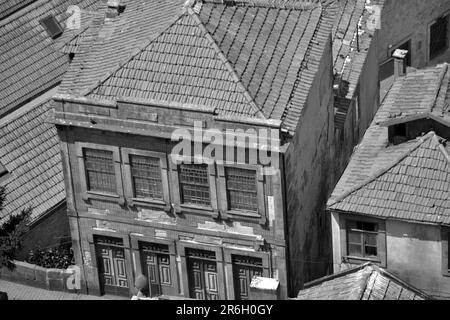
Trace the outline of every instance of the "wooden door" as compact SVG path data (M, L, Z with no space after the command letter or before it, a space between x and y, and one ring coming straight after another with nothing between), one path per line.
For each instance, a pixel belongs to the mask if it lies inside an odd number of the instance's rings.
M219 294L217 270L217 265L214 252L199 250L188 250L188 273L190 297L201 300L216 300L220 299Z
M129 295L129 286L128 282L124 249L117 245L118 241L107 241L110 243L105 243L104 239L102 239L96 243L96 250L98 262L98 268L99 276L102 292L103 294L124 295ZM116 245L112 244L116 242Z
M141 246L141 255L143 270L149 281L149 286L150 296L169 295L176 294L172 278L170 262L170 256L168 253L168 246L153 244L145 244Z
M263 276L262 259L250 257L240 256L233 256L233 274L234 282L235 300L249 300L249 294L250 284L254 276Z

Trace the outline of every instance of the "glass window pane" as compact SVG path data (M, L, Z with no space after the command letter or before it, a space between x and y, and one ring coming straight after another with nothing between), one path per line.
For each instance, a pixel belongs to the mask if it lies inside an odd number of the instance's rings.
M130 160L131 173L133 182L134 190L135 197L140 198L146 198L161 199L163 198L162 183L160 163L160 159L159 158L131 155Z
M362 234L360 232L356 231L349 231L348 234L348 242L351 243L357 243L361 244L362 242Z
M184 203L188 203L202 205L210 205L210 189L208 175L208 168L206 164L183 164L179 166L179 173L180 189L181 201Z
M348 247L348 254L351 256L363 256L362 247L362 245L358 244L349 244Z
M227 196L229 209L234 210L240 210L257 211L257 195L256 174L256 170L251 170L236 168L232 168L225 168Z
M377 244L377 234L365 234L365 244L367 245L376 246Z
M366 245L365 248L365 256L369 256L376 257L377 255L377 247L375 246L370 246Z
M116 193L116 183L114 163L113 158L113 154L111 151L103 150L88 149L84 149L84 155L86 175L87 180L88 190L92 191L96 191L112 193Z

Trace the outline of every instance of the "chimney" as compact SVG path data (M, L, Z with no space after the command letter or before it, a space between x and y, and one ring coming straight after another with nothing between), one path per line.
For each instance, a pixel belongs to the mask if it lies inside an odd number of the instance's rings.
M114 18L121 14L125 9L125 5L119 0L108 0L107 2L107 6L108 8L106 13L106 17L109 18Z
M393 52L392 56L394 59L394 77L397 78L405 75L406 73L406 62L405 60L409 50L397 49Z

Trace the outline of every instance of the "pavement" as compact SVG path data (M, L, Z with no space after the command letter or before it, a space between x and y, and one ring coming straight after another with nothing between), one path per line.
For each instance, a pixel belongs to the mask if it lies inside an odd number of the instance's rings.
M0 291L7 292L9 300L106 300L117 299L117 297L113 297L103 296L101 297L92 295L78 294L65 292L55 291L51 291L34 287L3 280L0 279Z

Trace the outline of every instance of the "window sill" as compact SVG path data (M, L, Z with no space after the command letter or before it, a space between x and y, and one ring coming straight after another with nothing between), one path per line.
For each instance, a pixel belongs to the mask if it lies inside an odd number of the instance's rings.
M246 211L230 210L226 210L228 211L221 211L221 218L225 220L233 219L247 221L247 222L256 223L256 222L262 225L265 225L267 221L265 215L262 215L256 212Z
M371 262L380 264L382 263L380 259L376 258L368 258L352 256L346 256L342 258L343 261L348 262L356 261L356 262L360 261L361 262Z
M178 213L191 213L210 216L214 218L218 218L218 212L215 212L215 211L212 207L208 206L203 206L191 204L181 204L177 206L175 206L175 212Z
M110 200L115 200L121 205L125 204L123 198L116 194L104 193L100 192L88 191L84 193L82 197L85 201L92 199L103 200L112 201Z
M165 211L169 211L171 210L171 206L162 200L147 198L130 198L132 199L127 199L127 203L132 206L149 206L161 208L165 210Z

